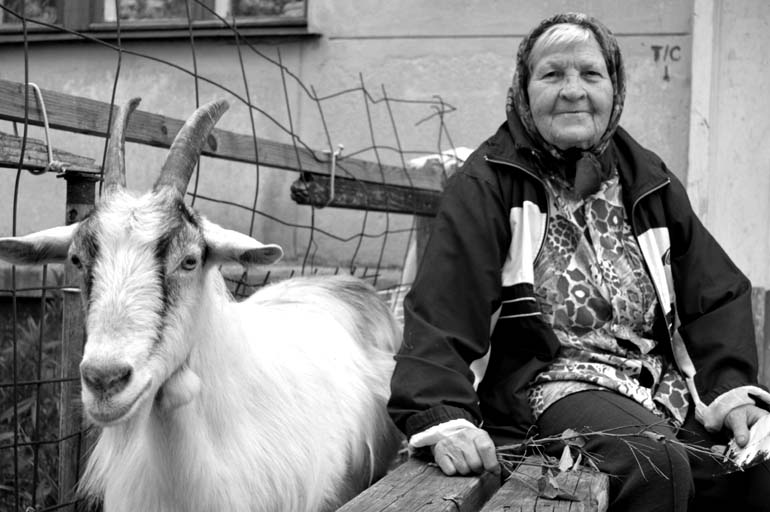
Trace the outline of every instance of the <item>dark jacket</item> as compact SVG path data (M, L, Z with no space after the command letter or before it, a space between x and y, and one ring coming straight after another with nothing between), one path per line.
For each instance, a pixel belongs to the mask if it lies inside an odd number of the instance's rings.
M531 433L534 422L527 400L527 385L554 357L560 345L552 329L542 320L534 298L533 269L547 232L548 204L541 163L515 115L469 157L461 169L449 179L414 283L404 302L405 324L404 337L392 381L389 408L393 420L409 436L451 419L464 418L483 427L498 441ZM608 150L616 154L625 208L657 292L659 305L654 330L658 350L675 359L687 380L697 406L710 403L717 396L735 388L756 383L757 363L751 307L751 285L694 214L683 186L656 155L642 147L619 127Z

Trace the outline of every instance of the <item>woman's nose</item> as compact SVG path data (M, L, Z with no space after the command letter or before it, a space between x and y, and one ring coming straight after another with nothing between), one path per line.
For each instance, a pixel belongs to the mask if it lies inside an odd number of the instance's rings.
M565 78L560 94L564 99L575 100L580 99L587 94L579 77L577 76L568 75Z

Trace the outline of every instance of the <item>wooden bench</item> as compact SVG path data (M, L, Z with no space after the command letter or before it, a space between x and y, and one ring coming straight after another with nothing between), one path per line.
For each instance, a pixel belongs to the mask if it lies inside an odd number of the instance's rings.
M607 475L594 471L569 471L558 473L554 476L560 490L575 498L551 498L540 488L543 476L538 457L530 458L531 464L522 464L506 478L487 473L479 476L461 477L446 477L436 465L410 458L372 486L338 510L342 512L450 512L603 512L607 510L609 482ZM766 385L770 380L770 324L766 321L770 305L767 299L768 293L764 288L754 288L752 295L756 339L759 358L759 380Z
M607 507L609 482L606 474L587 470L556 472L550 485L543 485L548 479L540 465L542 458L535 456L527 459L506 477L489 473L476 476L446 477L436 465L411 458L393 470L375 484L342 507L338 512L545 512L605 512Z

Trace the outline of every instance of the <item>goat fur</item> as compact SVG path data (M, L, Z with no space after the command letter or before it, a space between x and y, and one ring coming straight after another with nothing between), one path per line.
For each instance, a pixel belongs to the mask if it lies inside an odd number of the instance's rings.
M168 510L318 511L335 509L383 474L400 441L385 411L394 352L400 338L399 328L387 309L367 284L349 276L318 278L296 278L268 286L240 304L230 300L219 271L209 268L204 275L204 286L183 333L193 347L186 365L162 390L157 400L124 423L104 428L90 457L83 481L83 491L104 498L105 511ZM181 407L163 403L164 393L195 398Z
M207 136L227 107L227 101L213 101L197 109L177 134L152 192L138 197L125 189L124 139L129 116L140 100L134 98L118 110L109 144L103 196L92 213L76 225L51 229L21 237L0 238L0 258L20 265L70 261L80 271L88 334L81 367L83 408L89 418L102 427L79 487L84 494L102 500L105 511L262 511L317 512L335 509L384 473L402 440L385 409L395 354L400 342L400 329L388 308L367 283L350 276L295 278L264 288L243 303L231 299L217 266L230 262L246 266L275 262L283 254L280 248L213 224L184 205L184 193Z

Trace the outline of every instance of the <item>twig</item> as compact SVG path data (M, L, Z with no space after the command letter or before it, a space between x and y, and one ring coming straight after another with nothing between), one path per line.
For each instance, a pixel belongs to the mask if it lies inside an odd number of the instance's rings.
M686 452L699 457L704 456L710 457L721 463L728 463L729 460L724 453L719 453L710 448L668 437L655 431L655 427L666 424L662 420L661 423L646 425L631 425L596 431L586 431L580 432L570 429L566 430L557 436L538 437L525 438L522 442L498 446L497 451L498 459L502 465L512 473L521 465L529 465L538 466L548 470L558 469L559 465L554 458L545 454L545 449L555 443L562 443L584 457L589 464L580 464L582 468L598 470L597 462L599 459L596 454L589 453L584 448L587 439L598 437L616 438L626 445L642 471L644 467L640 459L646 460L650 467L664 478L668 478L664 472L656 466L644 449L647 447L632 439L642 436L651 440L674 445L683 448ZM527 457L535 454L540 455L542 462L534 463ZM629 429L639 429L634 432L628 432Z

